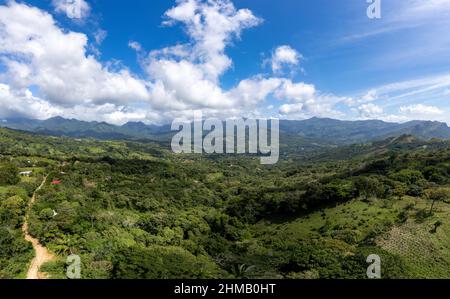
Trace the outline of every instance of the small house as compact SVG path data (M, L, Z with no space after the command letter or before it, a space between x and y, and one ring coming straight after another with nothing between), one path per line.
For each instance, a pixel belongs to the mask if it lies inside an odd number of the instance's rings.
M22 176L30 176L32 173L32 171L22 171L24 172L20 172L19 175Z

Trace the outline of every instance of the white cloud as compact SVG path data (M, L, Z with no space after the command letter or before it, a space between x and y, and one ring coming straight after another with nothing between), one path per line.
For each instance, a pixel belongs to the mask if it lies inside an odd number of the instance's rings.
M280 105L279 111L281 114L286 115L302 112L304 105L303 103L299 103L297 104L285 104L281 106Z
M232 61L225 53L225 48L232 42L233 38L239 37L242 30L258 25L262 21L253 15L251 11L245 9L237 10L230 1L216 1L178 0L176 6L165 13L167 19L164 24L171 25L181 22L192 40L192 44L184 44L151 51L144 63L147 74L152 82L152 101L158 109L182 110L191 109L220 109L224 112L239 109L242 114L244 108L253 108L272 94L282 100L288 100L298 102L305 101L313 97L316 91L313 85L302 83L294 83L290 79L274 77L265 78L259 75L242 80L234 87L228 90L223 90L219 84L220 77L232 66ZM274 52L273 61L281 66L298 64L301 56L298 52L287 46L281 46Z
M162 115L146 109L135 109L130 107L108 103L99 105L89 104L78 104L68 107L64 107L58 106L38 97L34 96L30 90L19 91L12 89L8 85L0 83L0 101L3 108L0 111L0 118L5 119L17 117L21 117L41 119L47 119L51 117L60 116L67 118L75 118L81 120L92 121L92 120L109 122L115 124L122 124L128 121L136 121L151 120L156 123L165 121Z
M425 115L441 115L445 112L444 111L437 107L433 106L429 106L421 104L414 104L416 105L404 106L400 107L399 111L402 113L408 114Z
M248 79L242 80L237 87L230 91L230 94L233 98L238 99L241 104L248 105L254 105L264 100L271 94L272 94L279 89L283 82L283 80L279 78L269 78L256 77Z
M201 109L202 108L229 108L233 107L234 102L233 98L227 96L215 82L207 79L202 69L195 64L185 60L179 61L161 59L163 60L152 60L147 67L147 71L150 77L156 80L152 89L152 101L158 108L165 109L183 110L191 108Z
M230 109L246 105L246 102L258 102L259 95L250 97L244 93L250 83L245 80L235 88L225 92L219 85L220 76L231 67L232 61L225 53L225 48L235 38L239 38L242 30L258 25L262 20L254 16L252 12L246 9L237 10L230 1L218 1L178 0L176 6L167 11L165 15L167 19L164 24L169 26L179 23L183 24L186 31L190 37L192 42L188 44L179 45L151 51L148 56L143 62L144 68L152 83L151 100L155 107L159 109L184 110L189 109ZM238 93L241 89L243 94Z
M396 82L373 88L369 91L357 101L352 104L355 105L370 102L375 102L387 109L392 109L399 108L399 106L409 106L419 104L425 105L431 103L435 106L441 106L449 103L445 102L450 85L450 74L442 74L411 80Z
M20 91L11 89L9 85L0 83L0 100L2 108L0 111L0 118L4 118L21 116L26 117L34 117L44 119L51 117L62 111L55 107L48 102L42 99L33 96L32 92L27 89Z
M274 73L280 72L284 67L288 67L297 66L300 62L300 58L301 60L302 56L298 51L287 45L283 45L276 48L274 52L272 53L271 64L272 69Z
M10 2L7 6L0 6L0 59L6 70L0 77L2 81L18 92L26 90L30 86L37 86L44 99L52 104L63 107L69 107L79 104L129 103L133 101L148 100L148 92L145 82L136 78L125 68L114 71L110 70L93 57L86 54L87 42L87 35L59 29L51 15L36 8L14 2Z
M294 117L296 112L302 115L338 116L333 106L344 99L329 95L324 95L317 91L314 85L279 77L267 77L256 75L242 80L229 89L222 89L220 82L221 77L234 63L224 50L235 40L239 38L243 30L260 24L262 20L246 9L236 9L230 0L177 0L176 6L167 11L165 25L170 26L181 23L190 38L190 42L147 52L137 41L129 41L129 47L137 51L146 78L138 78L118 61L102 62L87 53L88 37L84 34L60 28L51 15L37 8L13 2L0 6L0 61L4 70L0 75L2 94L0 105L9 107L0 113L2 117L18 114L42 119L58 115L85 120L101 120L113 123L123 123L130 120L139 120L159 123L178 117L188 116L194 109L201 109L205 115L223 117L260 115L263 102L272 96L282 101L289 101L291 106L279 109ZM274 58L280 66L297 65L302 56L290 47L284 46L274 51ZM94 38L98 45L106 35L101 31Z
M52 0L52 3L54 7L56 12L66 14L66 16L72 19L82 19L88 16L90 12L91 9L89 4L84 0Z
M314 97L306 99L301 102L296 102L292 104L285 104L280 106L279 109L280 117L284 118L293 119L303 119L315 116L318 117L329 117L339 119L345 118L345 114L334 108L337 104L345 102L348 99L344 97L339 97L334 95L328 94L316 94Z
M242 30L253 27L261 23L262 20L253 15L251 11L247 9L243 9L237 10L230 1L216 0L206 2L198 0L177 0L177 6L167 11L165 15L169 19L164 23L167 25L173 25L179 22L185 26L186 30L193 42L191 59L199 63L199 67L204 74L205 78L212 80L217 80L220 75L231 66L232 62L230 58L225 55L224 51L227 44L230 43L233 37L239 38Z
M445 101L446 93L450 86L450 75L446 74L443 74L416 79L391 83L371 89L362 96L356 102L355 100L345 103L350 107L357 107L351 109L364 119L379 119L387 121L402 122L413 120L431 120L449 122L450 120L446 112L448 109L449 104Z
M280 99L286 99L291 100L297 102L306 101L311 99L315 97L316 91L314 85L306 84L302 82L298 83L294 83L289 80L283 80L283 84L282 84L281 88L276 91L276 97Z
M99 45L104 41L107 36L108 32L102 29L98 29L94 34L94 38L97 45Z
M379 106L372 103L366 103L368 104L364 104L358 107L358 111L360 115L363 119L369 119L378 118L382 115L383 111L383 108Z
M129 41L128 46L134 50L138 52L141 52L143 49L140 43L139 43L135 41Z
M365 102L369 102L373 101L377 99L377 90L373 89L369 91L368 90L367 94L362 97L362 101Z

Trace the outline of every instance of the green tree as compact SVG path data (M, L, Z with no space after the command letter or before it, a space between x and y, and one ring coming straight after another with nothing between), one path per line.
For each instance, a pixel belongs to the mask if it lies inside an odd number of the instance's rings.
M364 177L357 177L354 182L355 186L358 191L359 195L363 197L366 200L370 198L371 197L377 197L381 195L383 195L384 191L383 185L377 178L373 177L366 177L362 176Z
M8 162L1 165L0 166L0 185L15 185L20 182L19 171L16 165L12 163Z
M423 175L420 171L407 169L404 169L392 175L391 174L391 178L397 181L405 183L409 185L421 185L424 183L425 179Z
M450 197L449 191L445 189L439 188L440 189L435 189L429 190L426 194L427 199L431 200L432 202L429 213L430 215L433 213L433 209L436 203L436 202L443 201L444 201Z
M39 218L45 221L45 220L49 220L52 219L54 214L52 209L48 208L44 208L46 209L41 210L39 214Z

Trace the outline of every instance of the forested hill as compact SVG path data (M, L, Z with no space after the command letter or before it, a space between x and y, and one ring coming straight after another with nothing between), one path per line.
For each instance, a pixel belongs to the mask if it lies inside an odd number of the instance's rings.
M358 121L343 121L331 119L314 118L306 120L297 121L291 120L280 120L281 139L287 142L293 138L297 140L301 139L310 143L316 142L322 144L345 145L385 139L390 137L408 134L426 140L433 138L439 138L446 139L450 138L450 129L445 123L426 121L413 121L401 124L384 122L376 120ZM130 140L148 139L157 141L168 142L173 134L169 125L161 126L149 125L139 122L131 122L119 127L103 122L87 122L56 117L46 120L11 119L0 122L0 126L43 134L58 136L81 137L90 137L107 140L113 139Z
M31 195L44 178L48 177L29 213L29 232L57 257L41 269L52 278L65 278L67 256L74 253L82 257L82 278L366 278L367 255L378 254L383 261L383 278L450 278L450 272L450 203L450 144L442 140L422 141L408 134L370 144L339 147L323 153L314 153L302 160L281 159L277 166L261 166L258 158L236 155L215 156L195 155L175 155L157 144L128 141L104 141L55 137L0 129L0 278L23 278L33 256L32 246L24 240L21 228ZM20 172L32 172L27 175L18 176Z

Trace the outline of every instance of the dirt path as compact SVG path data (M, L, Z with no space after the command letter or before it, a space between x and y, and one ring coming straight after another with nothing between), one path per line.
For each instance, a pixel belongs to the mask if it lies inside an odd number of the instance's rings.
M47 179L47 175L43 180L41 184L35 191L30 201L27 213L25 217L25 221L22 228L25 236L25 240L31 243L35 251L35 256L32 261L28 270L27 279L43 279L47 278L45 273L40 273L39 270L42 265L47 262L53 260L55 256L45 247L41 245L37 239L32 237L29 233L29 225L28 221L29 217L29 212L32 206L36 200L36 193L43 187Z

